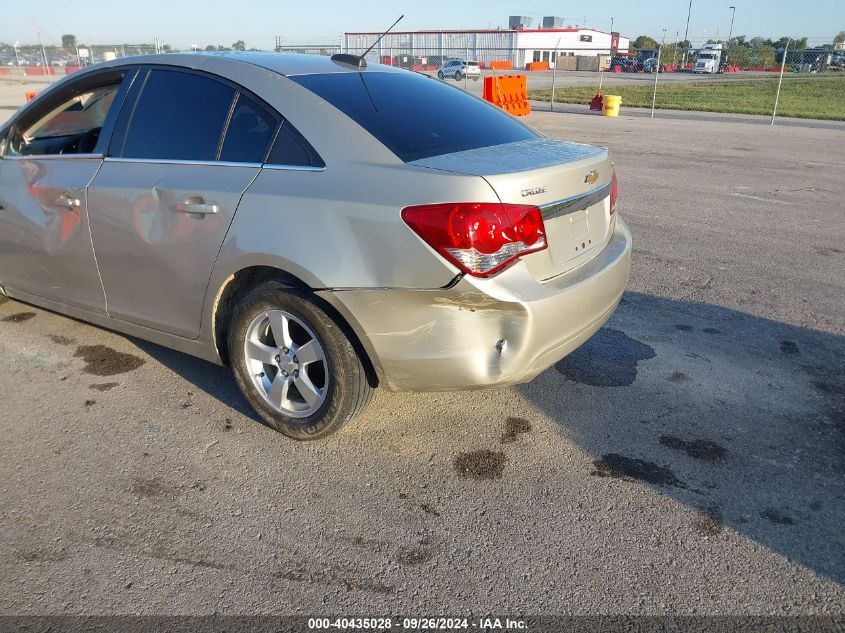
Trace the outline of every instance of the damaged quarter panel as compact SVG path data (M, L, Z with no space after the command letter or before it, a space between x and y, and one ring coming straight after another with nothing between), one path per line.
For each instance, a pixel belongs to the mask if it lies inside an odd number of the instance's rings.
M401 165L364 165L361 161L333 163L328 153L326 170L317 172L264 168L244 197L220 255L220 266L227 272L222 278L248 265L269 265L264 254L279 254L277 266L299 277L312 288L437 288L447 285L459 271L439 257L401 222L400 213L409 200L422 203L461 198L476 201L497 201L495 193L482 178L444 173ZM367 180L359 178L365 167ZM376 183L390 183L382 188Z

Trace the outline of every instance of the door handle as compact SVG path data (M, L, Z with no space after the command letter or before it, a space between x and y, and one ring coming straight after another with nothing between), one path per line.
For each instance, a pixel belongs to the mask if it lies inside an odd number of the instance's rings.
M193 203L177 203L175 206L175 211L190 214L215 214L219 212L219 206L215 204L209 204L202 202L197 202Z
M75 197L71 194L66 193L61 196L59 200L61 205L72 209L78 208L82 205L80 199Z

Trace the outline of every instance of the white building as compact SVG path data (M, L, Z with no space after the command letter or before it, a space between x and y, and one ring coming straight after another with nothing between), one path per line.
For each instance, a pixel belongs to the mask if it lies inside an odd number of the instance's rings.
M399 57L403 62L409 61L423 65L439 65L443 59L458 58L474 59L486 63L495 60L510 60L515 68L522 68L530 61L549 61L552 68L557 55L580 56L609 55L611 50L611 33L587 28L548 28L549 29L408 31L388 33L366 57L371 61L376 61ZM360 54L372 45L381 33L371 32L350 32L343 35L341 45L344 52ZM618 50L627 51L630 38L619 36Z

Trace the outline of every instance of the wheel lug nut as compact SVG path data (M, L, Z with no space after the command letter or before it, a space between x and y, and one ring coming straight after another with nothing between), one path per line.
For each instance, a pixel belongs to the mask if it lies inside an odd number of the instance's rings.
M295 356L293 356L293 359L292 359L294 363L298 363L298 358Z
M293 375L296 378L300 377L299 376L299 370L294 370Z
M277 363L281 361L281 357L280 355L276 355L275 358L275 360Z

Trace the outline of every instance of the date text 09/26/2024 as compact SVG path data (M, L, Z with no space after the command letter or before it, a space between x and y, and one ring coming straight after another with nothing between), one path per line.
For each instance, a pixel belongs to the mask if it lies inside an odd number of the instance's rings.
M337 618L309 618L307 627L311 630L390 630L395 627L404 630L466 630L489 631L524 631L528 629L525 620L491 617L484 617L473 619L462 617L404 617L400 618L358 617L339 617Z

